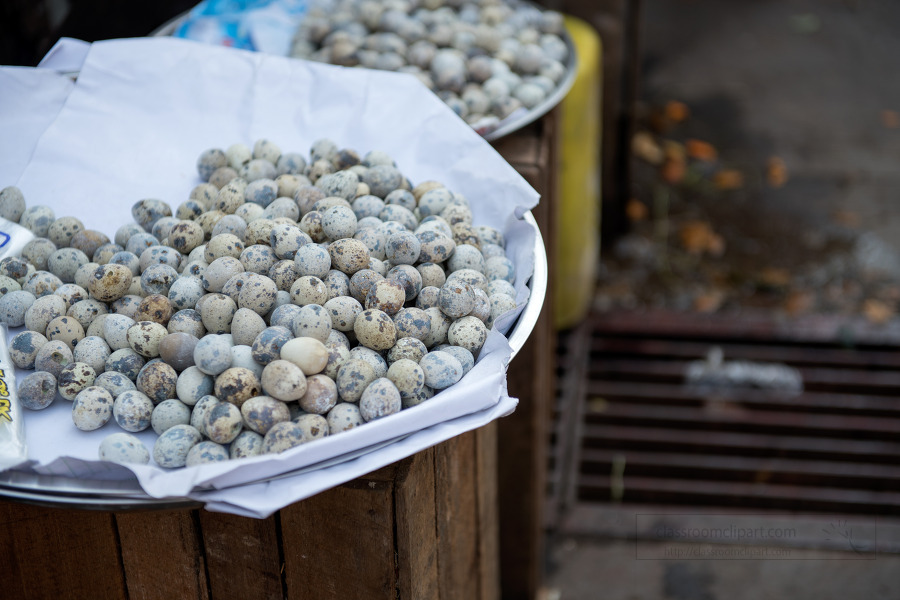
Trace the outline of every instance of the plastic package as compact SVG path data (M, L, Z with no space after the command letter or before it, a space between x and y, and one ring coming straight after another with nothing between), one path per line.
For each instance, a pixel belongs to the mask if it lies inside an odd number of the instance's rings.
M7 344L7 328L5 323L0 323L0 470L8 469L16 466L27 460L27 454L21 408L16 395L15 374L15 369L10 356Z

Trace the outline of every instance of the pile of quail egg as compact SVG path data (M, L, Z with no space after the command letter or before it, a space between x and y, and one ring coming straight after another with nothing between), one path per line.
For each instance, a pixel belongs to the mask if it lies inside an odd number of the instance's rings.
M457 114L482 133L494 130L503 119L538 106L561 84L567 73L568 48L563 38L563 20L560 13L541 9L527 3L507 0L333 0L311 8L299 26L291 50L291 56L326 63L409 73L417 77L451 107Z
M120 226L112 240L73 217L56 218L49 206L27 206L20 190L10 186L0 191L0 215L36 234L18 256L0 259L0 319L11 327L26 327L9 342L12 360L20 369L33 370L18 385L19 399L26 409L42 410L59 398L72 403L72 421L79 430L93 431L113 422L120 430L100 443L99 458L117 462L149 463L150 453L134 434L151 428L158 435L151 454L158 465L172 468L278 452L379 419L424 402L456 382L474 365L494 320L515 307L515 266L505 255L503 233L492 227L474 225L467 199L434 180L412 185L386 153L374 150L362 156L325 138L314 142L308 154L284 153L269 140L204 151L196 162L201 182L175 210L161 200L144 198L131 207L135 222Z

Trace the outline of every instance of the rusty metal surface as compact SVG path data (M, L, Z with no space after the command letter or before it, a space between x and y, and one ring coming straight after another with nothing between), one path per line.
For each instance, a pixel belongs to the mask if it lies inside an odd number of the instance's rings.
M576 330L561 333L560 344L560 384L551 459L550 497L557 500L547 518L551 527L580 506L618 503L761 509L808 512L832 511L849 514L892 515L900 504L900 330L836 317L814 317L793 321L753 313L732 317L623 312L592 316ZM721 349L725 359L784 365L797 370L803 377L803 391L740 386L700 386L686 382L685 373L690 362L704 359L713 346Z

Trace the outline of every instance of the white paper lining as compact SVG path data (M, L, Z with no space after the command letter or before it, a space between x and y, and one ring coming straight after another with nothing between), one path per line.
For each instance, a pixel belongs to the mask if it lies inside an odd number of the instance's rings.
M42 136L18 184L30 205L47 203L60 216L73 213L89 227L112 235L120 225L131 220L130 206L140 198L157 197L176 207L199 181L193 165L202 150L267 137L286 151L306 152L313 141L324 136L362 152L385 149L413 182L436 179L469 198L477 222L502 228L518 272L517 287L520 303L527 298L526 280L533 269L534 230L512 216L536 205L538 196L519 175L479 136L414 78L400 74L341 68L166 38L105 41L92 44L76 84L59 116ZM422 405L354 430L277 455L176 470L164 470L152 465L130 467L147 493L156 497L188 496L215 502L218 510L263 516L280 507L362 474L359 464L371 471L510 412L516 403L506 395L505 376L510 349L504 337L493 332L476 367L460 383ZM69 419L70 404L60 399L49 409L27 415L26 428L30 456L40 473L113 478L130 474L95 461L99 441L117 429L114 423L90 434L76 430ZM319 463L351 451L367 448L401 436L410 437L339 466L262 484L252 482ZM155 434L144 432L139 436L151 450ZM248 489L265 486L264 501Z

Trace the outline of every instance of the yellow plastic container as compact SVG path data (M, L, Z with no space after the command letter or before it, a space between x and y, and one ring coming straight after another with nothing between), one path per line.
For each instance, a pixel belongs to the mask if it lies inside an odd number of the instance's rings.
M559 203L556 230L556 253L553 293L555 326L559 329L568 329L585 317L590 308L600 250L600 159L601 137L600 107L602 95L602 49L600 37L594 28L584 21L570 16L565 16L565 25L573 41L578 56L576 77L570 90L560 105L561 127L558 188Z

